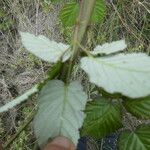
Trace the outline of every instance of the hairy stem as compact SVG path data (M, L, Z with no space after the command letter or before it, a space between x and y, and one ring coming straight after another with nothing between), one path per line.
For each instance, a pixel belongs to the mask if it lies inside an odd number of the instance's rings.
M36 110L33 110L33 111L26 121L25 121L23 126L19 128L19 129L15 135L4 145L4 149L7 149L19 136L22 132L23 131L25 130L32 121L36 113ZM62 65L62 64L63 63L59 62L53 66L48 73L48 78L43 81L44 82L39 83L38 90L39 88L39 92L47 82L49 80L51 80L55 78L59 73L61 69Z
M80 11L79 15L77 19L74 33L72 42L73 44L72 49L73 53L69 63L68 73L67 74L66 83L68 83L70 79L71 74L74 64L75 61L77 57L79 48L79 43L80 45L82 41L88 25L92 14L93 12L96 0L82 0L80 4Z

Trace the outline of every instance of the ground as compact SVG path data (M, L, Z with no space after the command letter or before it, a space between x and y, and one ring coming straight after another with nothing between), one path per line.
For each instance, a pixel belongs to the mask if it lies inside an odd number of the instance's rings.
M38 34L44 35L51 39L61 42L69 43L72 32L72 28L64 28L57 16L63 3L54 5L49 4L41 0L25 0L27 1L19 0L1 0L0 5L2 9L0 11L0 105L3 105L19 95L46 77L46 71L53 65L42 61L26 51L23 47L20 40L19 31L23 31ZM91 29L87 32L88 45L91 46L124 38L128 44L128 52L141 51L150 54L150 4L148 0L113 0L115 1L108 0L106 1L107 9L106 18L100 23L96 25L91 25ZM3 144L7 144L13 135L18 132L19 128L23 126L34 109L36 109L36 96L26 102L20 105L7 112L0 115L0 138ZM35 138L33 138L32 125L30 124L11 145L10 150L22 150L22 146L24 150L30 150L34 148ZM84 86L89 88L85 89L90 96L92 87L88 85L86 78L83 72L79 68L77 64L74 69L73 77L83 82Z

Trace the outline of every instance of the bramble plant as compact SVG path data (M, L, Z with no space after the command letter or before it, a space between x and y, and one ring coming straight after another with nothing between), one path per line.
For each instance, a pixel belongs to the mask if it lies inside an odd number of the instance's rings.
M74 33L71 44L69 45L52 41L42 35L36 36L32 34L24 32L20 32L22 43L27 50L43 60L54 64L54 65L48 75L47 79L35 86L24 94L4 106L0 108L0 112L4 112L25 100L34 93L39 92L38 103L38 111L34 119L34 131L40 146L42 146L47 143L48 139L61 135L69 138L77 146L78 140L81 136L91 136L99 139L104 137L109 134L122 128L122 116L127 112L140 119L150 119L150 57L143 53L124 53L123 50L127 48L127 46L124 39L101 45L97 45L93 50L89 50L82 42L87 30L87 26L92 22L95 23L101 21L104 16L105 8L105 3L101 0L82 0L79 2L71 1L73 2L65 4L60 14L60 18L64 26L74 26ZM150 124L141 124L141 125L131 130L123 131L119 137L118 146L120 150L150 150ZM78 56L81 56L80 66L87 74L91 83L95 84L99 93L96 98L88 102L88 96L83 90L82 84L77 81L71 81L71 74L76 60ZM85 53L83 58L80 53Z

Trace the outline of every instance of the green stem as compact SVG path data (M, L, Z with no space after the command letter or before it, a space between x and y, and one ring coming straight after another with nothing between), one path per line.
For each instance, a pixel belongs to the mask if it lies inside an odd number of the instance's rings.
M80 45L82 41L88 25L93 11L94 9L95 4L96 0L82 0L81 3L80 7L80 11L79 16L77 20L73 37L73 44L72 48L73 54L70 60L69 65L67 76L66 79L66 83L68 83L70 79L71 74L73 66L78 54L79 46ZM35 112L33 112L26 123L24 124L14 136L4 147L4 148L8 148L13 142L20 134L30 123L33 119L33 117L35 114ZM55 65L58 66L55 68L54 66L54 70L52 74L48 79L50 79L54 78L59 71L63 64L59 63ZM45 82L39 86L39 89L41 89L45 83ZM67 65L68 67L68 64L66 64Z
M69 65L66 81L66 83L68 83L70 79L71 74L74 64L75 61L77 57L79 48L79 43L80 45L82 41L88 25L92 14L93 12L96 0L82 0L80 6L80 10L78 18L76 24L74 33L73 38L73 42L72 40L73 46L72 48L73 54L70 60Z

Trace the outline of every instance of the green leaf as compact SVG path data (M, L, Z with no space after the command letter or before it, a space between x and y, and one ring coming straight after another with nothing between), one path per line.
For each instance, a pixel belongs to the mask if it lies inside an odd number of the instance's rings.
M47 1L51 1L53 3L58 3L56 2L62 3L66 3L66 0L44 0ZM75 2L77 0L69 0L69 2Z
M139 118L146 119L150 119L150 97L146 97L144 98L136 99L132 100L132 99L125 100L123 104L124 104L124 105L127 110L128 111L135 116Z
M86 118L84 122L82 131L82 135L88 135L92 136L96 138L101 138L121 127L122 127L121 118L122 114L121 113L121 109L119 103L110 101L105 99L101 97L95 101L88 103L87 107L86 108Z
M1 107L0 108L0 113L7 111L12 108L24 101L28 99L29 97L30 96L35 93L38 92L38 85L36 85L29 90L25 92L25 93L18 97L8 103Z
M94 83L98 86L103 88L106 92L113 94L116 93L120 93L124 95L132 98L136 98L148 96L150 93L150 57L143 53L133 53L131 54L119 54L114 56L106 57L100 57L96 58L90 57L85 57L81 59L81 68L89 75L90 81L90 82Z
M93 14L92 15L91 22L94 23L98 23L102 21L105 16L106 10L106 8L104 0L96 0L96 2Z
M95 47L94 51L91 51L91 54L95 55L100 54L109 54L118 52L124 50L127 46L125 42L125 40L121 40L113 42L109 43L106 43L102 45L99 45Z
M134 132L126 131L122 133L119 139L119 150L150 150L150 125L144 125L146 126L141 126L137 128Z
M65 27L71 26L75 25L76 19L78 15L79 9L79 4L75 2L71 2L66 4L65 5L60 12L60 17L59 15L60 19Z
M61 0L49 0L50 1L54 3L59 2L61 2ZM47 1L48 1L48 0L47 0Z
M22 42L24 46L27 50L35 55L40 58L44 60L49 62L54 63L62 59L63 62L70 58L70 54L71 56L71 51L69 49L69 45L66 45L62 43L58 43L54 41L50 41L49 39L44 36L41 35L37 36L34 35L26 32L20 32Z
M84 93L81 85L77 82L73 82L68 85L68 86L63 83L62 81L58 80L51 80L45 85L40 94L38 102L39 109L34 121L34 127L35 133L39 143L39 145L43 145L47 142L49 138L53 138L57 136L63 136L67 137L73 141L76 146L79 138L79 129L82 125L84 117L84 113L81 111L84 110L86 104L87 98L86 94Z

